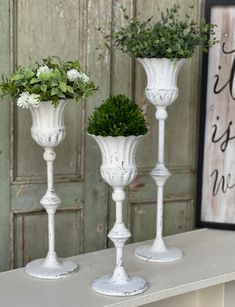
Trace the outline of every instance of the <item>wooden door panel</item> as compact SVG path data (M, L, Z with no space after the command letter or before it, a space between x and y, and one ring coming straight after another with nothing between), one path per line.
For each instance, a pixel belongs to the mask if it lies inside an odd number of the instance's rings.
M193 225L191 217L193 213L193 201L189 195L188 199L184 194L181 199L179 196L172 196L169 198L164 200L164 208L165 212L164 219L164 235L169 235L187 231L193 228ZM130 229L132 234L131 241L132 242L142 241L155 238L156 234L156 201L149 201L143 202L134 202L130 203L129 208L129 219Z
M47 215L45 211L41 210L33 210L31 211L14 211L12 215L12 223L13 227L12 232L14 239L12 253L12 261L15 267L25 266L30 261L41 257L42 258L46 256L48 248L47 225ZM56 235L59 234L56 238L56 250L59 257L68 257L83 252L83 213L81 208L67 208L65 209L59 209L56 215L55 230Z
M18 0L14 2L15 8L15 12L17 19L17 24L15 28L17 36L17 55L18 63L27 65L29 61L33 61L49 55L56 55L60 56L64 59L75 59L82 54L83 26L83 5L84 1L69 0L69 4L67 0L46 0L38 1L30 0L26 1L22 0Z

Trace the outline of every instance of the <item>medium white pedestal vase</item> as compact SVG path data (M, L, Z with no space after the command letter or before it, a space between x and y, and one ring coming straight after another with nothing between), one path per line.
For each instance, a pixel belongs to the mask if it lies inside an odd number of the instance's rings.
M145 91L147 99L156 107L156 117L159 126L158 131L158 161L151 173L152 178L155 180L157 187L157 209L156 232L156 237L152 245L146 245L138 247L135 251L135 255L140 259L153 262L167 262L179 260L183 255L182 251L178 248L174 247L167 247L163 239L163 191L166 180L170 177L170 173L164 164L164 154L165 132L165 121L168 115L166 108L176 100L178 96L177 79L178 73L185 61L185 59L176 60L172 61L165 58L160 59L154 58L139 58L138 60L144 67L147 77L147 86Z
M47 189L46 193L42 198L40 202L42 206L46 209L48 216L48 236L49 250L46 258L35 260L27 264L25 269L28 274L34 277L44 279L58 279L69 275L73 272L77 270L78 266L74 261L59 259L56 254L55 249L55 234L54 217L57 209L61 201L55 192L53 182L53 163L56 157L54 150L54 147L61 143L65 137L66 133L66 129L64 125L64 109L66 104L66 100L60 100L58 107L54 107L51 103L51 101L47 101L40 103L38 107L30 107L32 119L31 135L35 142L44 148L44 152L43 157L47 164Z
M125 226L122 220L122 210L123 202L125 199L125 193L124 188L131 183L137 174L137 167L135 163L135 154L138 143L142 136L130 136L126 137L120 136L116 137L108 136L106 137L91 135L97 142L100 148L102 156L102 164L100 168L101 174L105 182L114 188L113 189L112 198L116 204L116 221L108 236L113 242L116 248L116 267L112 275L106 275L96 280L92 283L92 288L99 293L112 296L130 296L139 294L148 289L148 283L143 278L136 276L130 276L126 274L123 264L123 248L125 243L131 235L129 231Z

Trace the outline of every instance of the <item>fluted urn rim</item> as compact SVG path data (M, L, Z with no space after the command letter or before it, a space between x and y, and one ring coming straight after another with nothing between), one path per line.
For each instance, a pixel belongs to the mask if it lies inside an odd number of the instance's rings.
M188 58L171 58L173 59L162 57L164 58L150 57L142 57L144 58L139 57L137 58L136 59L136 60L141 62L141 60L147 60L154 61L152 60L161 61L165 61L175 63L177 63L181 61L187 61Z
M67 104L68 103L74 100L73 98L69 99L71 98L61 98L60 100L59 98L58 104L57 106L53 106L52 101L53 100L44 100L39 103L38 106L34 106L36 107L29 105L29 109L37 109L41 106L47 103L51 103L51 104L55 109L58 108L58 105L63 102Z
M131 138L140 139L146 135L147 134L141 135L139 135L135 136L137 135L123 136L110 136L112 135L105 136L97 135L88 133L86 134L94 138L112 139L121 139L126 138L124 139Z

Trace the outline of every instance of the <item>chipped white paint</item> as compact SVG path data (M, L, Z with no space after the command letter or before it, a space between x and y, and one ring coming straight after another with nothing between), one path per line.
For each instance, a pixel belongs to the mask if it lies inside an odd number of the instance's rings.
M165 58L161 59L153 58L139 58L138 60L144 67L147 77L147 86L145 92L148 99L156 108L156 112L155 116L158 121L158 161L151 173L152 178L155 180L157 187L157 204L156 237L152 245L144 245L139 247L135 250L135 254L139 259L155 262L165 262L174 261L182 258L183 254L181 250L177 248L168 248L163 239L163 191L166 180L170 177L170 173L164 163L165 126L165 121L168 115L166 108L174 102L178 98L177 77L180 69L185 61L185 59L171 61Z
M106 275L94 281L92 287L96 292L107 295L114 296L129 296L136 295L143 292L148 289L148 283L142 278L138 276L130 276L126 274L123 264L123 249L125 243L131 235L129 231L125 226L122 219L122 208L125 195L124 187L130 184L137 175L137 167L135 161L135 155L138 143L142 136L115 137L107 136L109 137L96 136L92 135L97 142L100 148L102 156L102 164L100 168L101 174L103 178L114 190L112 194L112 198L116 204L116 221L108 236L113 242L116 248L116 267L112 275Z
M61 201L57 194L55 193L53 181L53 163L56 157L56 155L53 148L62 142L65 137L66 131L64 124L64 109L66 104L66 100L61 100L59 104L56 108L49 101L41 103L38 108L34 108L30 107L32 118L32 122L31 133L33 138L38 144L44 148L44 152L43 157L47 164L47 189L46 193L42 198L40 202L42 206L46 209L48 216L48 237L49 249L46 258L33 261L26 265L25 271L30 275L37 278L48 279L56 279L65 277L77 270L77 264L70 260L59 259L56 254L55 249L55 232L54 217L57 209Z

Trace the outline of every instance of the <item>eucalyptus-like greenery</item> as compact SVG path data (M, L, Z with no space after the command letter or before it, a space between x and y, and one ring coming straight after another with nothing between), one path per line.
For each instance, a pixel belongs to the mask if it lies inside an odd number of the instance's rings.
M117 96L112 96L106 100L103 104L96 108L93 114L89 119L88 133L103 136L129 136L133 135L137 136L146 134L148 130L146 121L143 112L137 104L124 95L115 95Z
M172 8L166 9L166 13L161 13L161 20L155 23L151 17L146 21L142 21L137 17L130 19L128 15L125 14L126 9L122 7L123 14L127 24L122 27L115 25L116 29L111 35L105 35L105 46L115 48L136 58L140 57L141 58L167 58L171 59L180 58L188 58L193 55L197 46L202 46L204 51L208 51L209 47L217 43L214 30L216 26L215 24L203 23L199 25L188 15L186 15L183 21L179 16L179 6L175 4Z
M17 105L27 109L30 104L36 108L40 102L51 100L53 105L56 106L60 99L74 99L78 101L82 98L92 95L97 89L94 83L90 81L89 77L81 71L81 69L79 61L70 61L64 62L58 57L53 56L42 60L42 64L36 63L32 66L24 67L18 66L15 72L8 77L3 77L0 86L1 93L0 98L8 95L17 100Z

